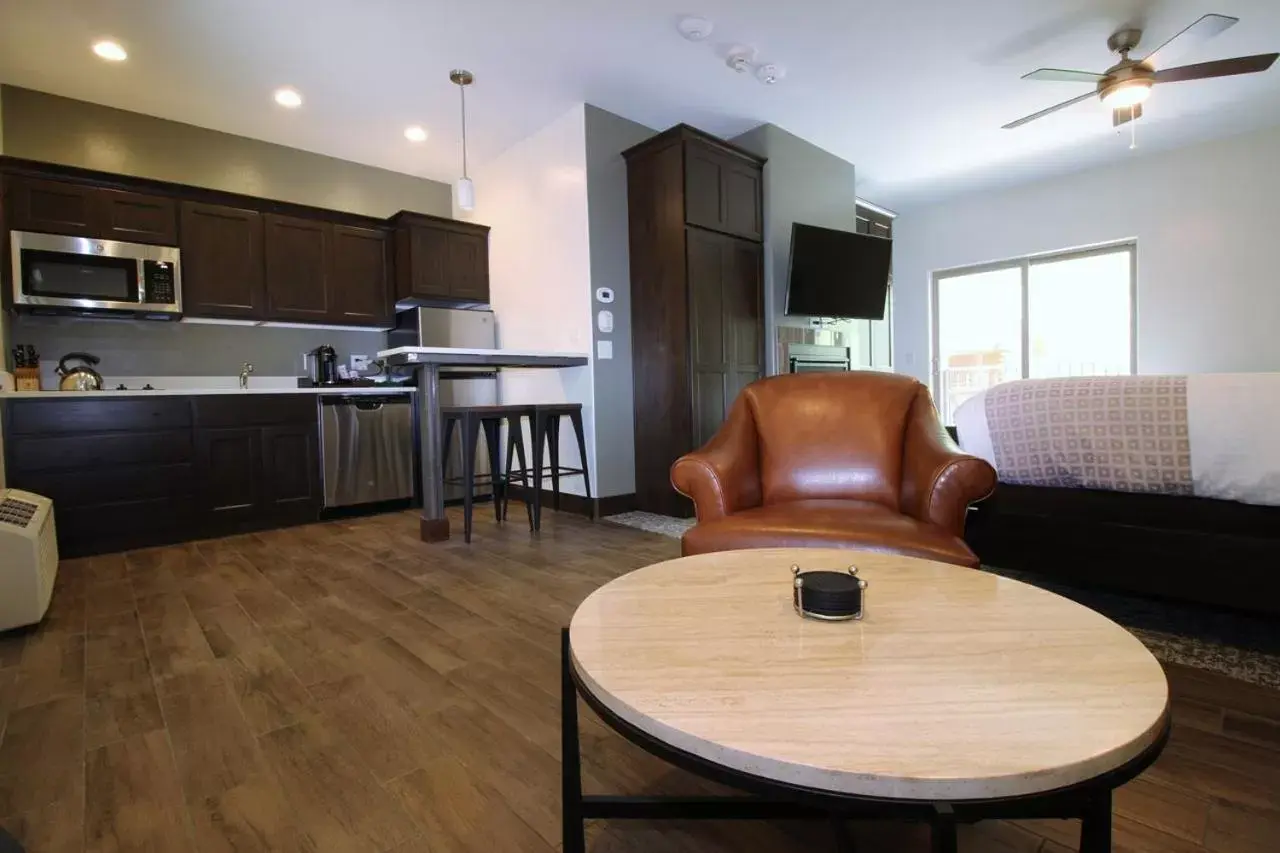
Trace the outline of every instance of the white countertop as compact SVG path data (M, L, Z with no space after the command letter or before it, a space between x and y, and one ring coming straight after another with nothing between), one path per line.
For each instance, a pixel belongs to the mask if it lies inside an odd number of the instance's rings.
M217 395L256 395L301 394L324 395L337 394L352 395L387 394L408 394L417 390L412 387L339 387L316 388L251 387L247 389L231 388L176 388L152 390L111 390L76 392L70 391L0 392L0 401L7 399L43 399L62 400L128 397Z
M589 354L584 352L564 352L509 349L493 349L450 347L420 347L406 346L380 351L376 354L379 359L404 354L425 354L492 356L569 358L589 358Z

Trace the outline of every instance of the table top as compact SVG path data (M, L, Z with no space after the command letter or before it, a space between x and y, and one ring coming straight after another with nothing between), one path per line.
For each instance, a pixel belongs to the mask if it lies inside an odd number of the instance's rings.
M1103 616L1054 593L981 571L894 555L831 549L766 549L707 554L655 564L616 579L588 596L573 617L570 632L573 665L584 688L614 714L661 742L724 766L770 780L853 796L953 801L1002 798L1046 792L1097 777L1134 759L1159 739L1166 723L1168 692L1163 669L1139 640ZM799 617L792 606L792 563L806 570L856 567L868 584L862 621L826 622Z
M588 364L588 355L581 353L534 351L506 349L455 348L449 347L399 347L378 352L376 357L384 359L391 365L435 364L453 366L479 367L483 366L506 367L551 368L580 366Z

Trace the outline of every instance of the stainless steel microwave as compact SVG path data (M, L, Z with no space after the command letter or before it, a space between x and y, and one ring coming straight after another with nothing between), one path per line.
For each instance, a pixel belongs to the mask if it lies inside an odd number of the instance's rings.
M178 248L28 232L12 231L11 235L12 285L15 306L35 311L126 314L163 319L178 319L182 312L180 252Z

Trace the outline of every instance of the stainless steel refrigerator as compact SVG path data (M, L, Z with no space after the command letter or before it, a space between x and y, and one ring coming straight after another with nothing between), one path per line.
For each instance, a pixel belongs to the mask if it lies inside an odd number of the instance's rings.
M389 347L412 346L492 349L497 347L495 315L491 310L453 309L421 307L398 313L396 329L388 333ZM498 403L496 370L481 368L462 368L442 371L440 386L440 401L442 406L493 405ZM445 470L447 477L460 477L462 473L461 436L455 433ZM475 471L477 480L486 479L490 473L486 441L482 430L478 446ZM444 496L446 501L460 501L464 494L461 486L446 486ZM491 495L492 489L486 485L476 487L476 497Z

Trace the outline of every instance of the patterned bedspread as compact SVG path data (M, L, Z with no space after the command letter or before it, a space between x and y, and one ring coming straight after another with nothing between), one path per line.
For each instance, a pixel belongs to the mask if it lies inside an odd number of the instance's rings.
M957 407L955 419L962 448L993 463L1003 483L1209 497L1280 506L1280 440L1276 439L1280 413L1280 373L1241 373L1150 376L1090 377L1012 381L986 390Z
M1003 481L1024 484L1187 495L1193 494L1188 424L1186 376L1142 376L1031 380L1002 384L986 392L985 411L997 468Z

